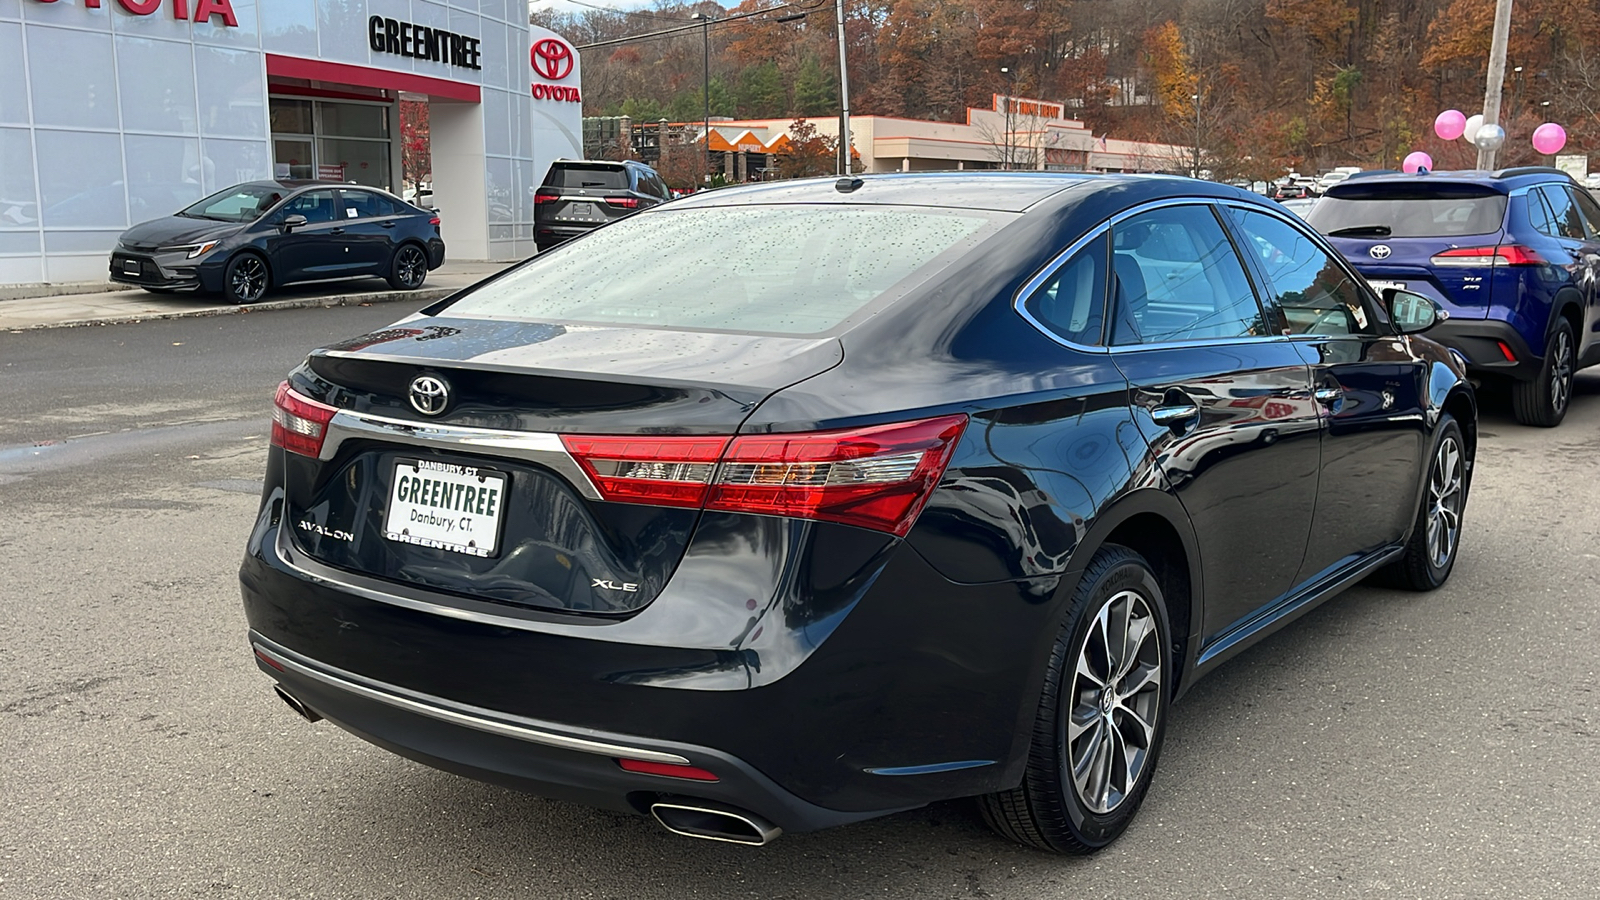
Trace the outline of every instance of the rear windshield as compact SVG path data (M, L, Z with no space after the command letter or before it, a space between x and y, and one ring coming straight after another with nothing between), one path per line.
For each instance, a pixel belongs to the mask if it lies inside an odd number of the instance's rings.
M879 206L777 205L661 210L632 216L598 229L567 246L532 259L514 271L470 291L449 307L449 315L701 330L809 334L828 331L896 287L942 267L1013 216L998 212Z
M561 188L577 189L590 188L626 190L630 184L625 170L616 167L556 166L552 167L546 179L546 186Z
M1505 195L1467 185L1405 190L1401 192L1358 189L1356 185L1342 184L1329 191L1308 215L1308 222L1328 236L1369 237L1436 237L1491 234L1500 231L1507 203Z

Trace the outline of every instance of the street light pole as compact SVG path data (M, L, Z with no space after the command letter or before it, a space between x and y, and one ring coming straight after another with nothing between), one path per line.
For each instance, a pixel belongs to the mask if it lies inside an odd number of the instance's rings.
M841 106L837 174L842 175L849 175L851 171L850 151L851 147L850 132L849 98L844 9L844 0L835 0L840 74L840 98Z
M1195 115L1195 135L1193 165L1191 175L1195 178L1199 178L1201 154L1201 116L1200 103L1201 95L1197 84L1197 92L1192 95Z
M709 26L712 20L711 16L700 13L691 14L691 20L700 20L702 24L703 48L703 90L704 112L703 130L704 150L704 181L709 183L711 171L711 158L709 116Z
M1487 74L1483 118L1483 125L1498 125L1507 51L1512 4L1512 0L1497 0L1491 48ZM1497 151L1480 147L1476 167L1481 170L1491 170L1494 166Z
M1005 141L1002 157L1002 170L1012 170L1014 163L1014 154L1013 150L1014 130L1012 119L1013 100L1015 93L1015 76L1010 67L1003 66L1000 70L1002 74L1007 76L1008 93L1005 98L1005 111L1003 121L1003 126L1005 133Z

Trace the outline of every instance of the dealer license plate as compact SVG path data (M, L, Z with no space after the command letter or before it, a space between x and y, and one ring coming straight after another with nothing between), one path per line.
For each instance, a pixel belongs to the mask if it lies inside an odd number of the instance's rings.
M502 515L506 500L508 478L505 474L487 469L426 460L401 459L397 461L384 520L384 534L389 540L481 557L489 557L496 553Z
M141 265L139 261L135 260L125 260L123 266L124 274L137 276L141 274Z
M1406 290L1406 283L1402 282L1373 280L1369 279L1369 284L1372 288L1374 292L1381 294L1383 290L1391 288L1398 290Z
M567 205L564 215L557 217L562 220L584 222L599 221L603 218L598 212L594 204L588 203L572 202Z

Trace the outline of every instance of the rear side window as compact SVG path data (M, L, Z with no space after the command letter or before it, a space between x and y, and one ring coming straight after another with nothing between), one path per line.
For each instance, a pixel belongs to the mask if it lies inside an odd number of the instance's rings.
M1492 234L1501 230L1507 203L1506 195L1469 185L1441 185L1432 188L1407 186L1401 191L1346 183L1331 189L1308 214L1307 221L1324 234L1335 237L1437 237Z
M1260 336L1268 333L1253 290L1233 246L1210 207L1196 205L1155 209L1118 223L1112 229L1113 346Z
M401 212L395 204L387 198L369 191L353 190L341 190L345 218L370 218L391 216Z
M1587 224L1591 239L1600 239L1600 205L1586 190L1568 188L1576 199L1580 210L1583 214Z
M570 189L629 190L629 176L623 167L567 165L557 164L551 168L546 180L546 186Z
M450 315L699 330L808 334L828 331L888 292L920 275L931 274L1013 217L1009 213L888 206L771 205L661 210L629 217L595 230L570 247L539 255L512 272L471 290L449 308Z
M1106 234L1101 234L1071 257L1029 296L1023 306L1038 323L1065 340L1084 345L1099 345L1102 340L1103 311L1105 306L1108 239Z

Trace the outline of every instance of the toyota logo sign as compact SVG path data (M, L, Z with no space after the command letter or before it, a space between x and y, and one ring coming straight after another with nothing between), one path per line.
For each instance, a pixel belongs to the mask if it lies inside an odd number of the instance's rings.
M553 38L546 38L533 43L530 56L532 68L543 78L551 80L561 80L571 73L574 65L574 56L572 48L563 41Z
M1377 244L1368 249L1369 254L1373 259L1380 260L1387 259L1391 254L1392 250L1387 244Z
M437 416L444 412L449 402L449 385L443 378L431 375L420 375L411 382L409 390L409 402L418 413L430 416Z

